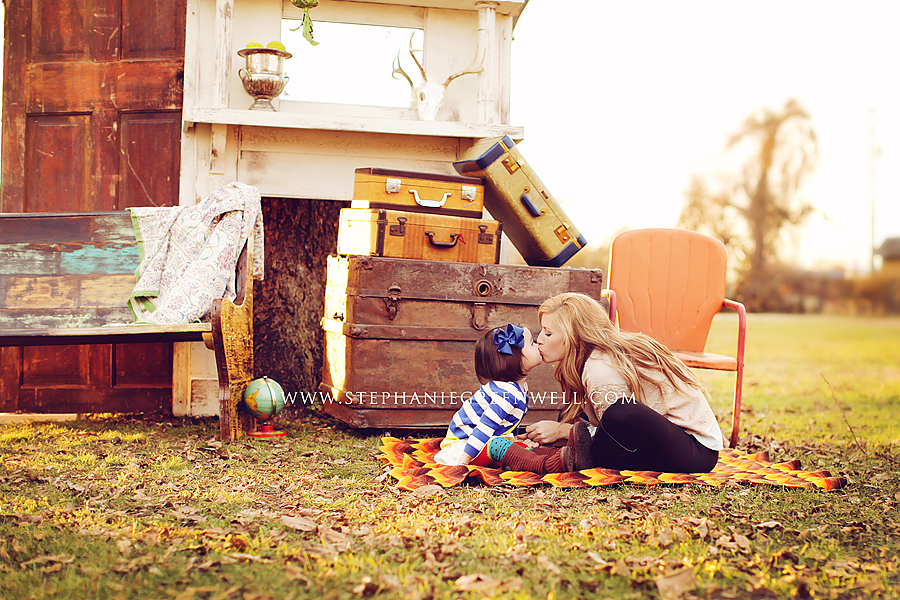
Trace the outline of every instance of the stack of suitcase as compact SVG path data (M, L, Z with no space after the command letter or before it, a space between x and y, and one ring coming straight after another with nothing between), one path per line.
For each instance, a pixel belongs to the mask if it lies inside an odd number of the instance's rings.
M449 176L369 168L356 170L353 203L341 212L336 256L328 257L324 318L325 352L321 385L325 411L350 425L362 428L444 428L464 400L480 387L474 372L474 342L488 330L512 322L538 331L537 308L545 299L564 291L578 291L600 299L603 274L598 270L557 268L585 243L507 137L477 143L454 167L467 176ZM527 380L531 399L525 423L557 418L563 403L552 365L543 364L530 372ZM500 240L506 231L529 266L499 265ZM500 221L482 218L485 205L493 216L502 215Z

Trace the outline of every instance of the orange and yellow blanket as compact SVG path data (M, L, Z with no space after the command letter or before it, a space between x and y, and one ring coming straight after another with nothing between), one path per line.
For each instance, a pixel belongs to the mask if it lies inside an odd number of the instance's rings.
M799 460L776 463L770 462L767 452L745 454L730 448L720 452L718 463L711 473L690 474L643 471L621 471L597 468L577 472L540 475L528 472L505 471L495 468L472 466L449 466L437 464L433 457L439 449L441 438L405 440L384 436L380 449L383 453L381 460L394 467L389 474L395 478L400 489L413 490L426 485L436 484L446 488L467 481L479 481L492 486L502 485L525 486L544 484L567 488L610 485L626 483L640 485L675 484L695 484L722 486L730 482L825 490L835 490L846 486L846 478L832 476L826 471L809 472L801 471Z

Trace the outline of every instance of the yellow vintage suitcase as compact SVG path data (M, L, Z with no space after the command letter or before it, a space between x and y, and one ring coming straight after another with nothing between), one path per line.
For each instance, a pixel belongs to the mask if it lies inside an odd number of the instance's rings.
M484 195L484 184L481 178L370 168L360 168L355 171L354 193L351 208L379 208L432 213L463 217L482 218Z
M453 164L460 174L483 176L486 180L485 208L489 211L491 216L502 221L505 232L528 265L559 267L585 246L586 241L522 156L515 144L507 135L499 138L488 138L478 142Z
M343 208L340 212L337 253L341 255L372 256L440 261L498 264L502 224L496 221L452 216L381 209Z

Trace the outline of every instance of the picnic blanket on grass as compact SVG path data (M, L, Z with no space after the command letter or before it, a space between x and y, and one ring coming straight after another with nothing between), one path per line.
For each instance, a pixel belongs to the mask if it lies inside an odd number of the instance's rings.
M440 448L441 438L403 440L391 437L383 437L381 449L383 462L394 467L389 474L397 480L397 487L404 490L414 490L425 485L436 484L446 488L467 481L478 481L491 486L503 485L522 486L545 484L566 488L612 485L626 483L640 485L679 484L694 484L721 486L730 482L825 490L836 490L846 486L846 479L823 471L811 472L801 471L799 460L775 463L770 461L767 452L747 454L731 449L720 451L718 463L712 472L691 474L617 470L597 468L577 472L540 475L529 472L505 471L495 468L472 466L447 466L434 462L434 456Z

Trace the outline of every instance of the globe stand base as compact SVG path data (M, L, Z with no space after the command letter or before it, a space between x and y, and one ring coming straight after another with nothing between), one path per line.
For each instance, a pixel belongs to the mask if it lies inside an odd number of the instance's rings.
M249 433L249 436L258 439L269 439L278 438L286 436L286 432L282 430L275 430L271 424L266 423L266 424L261 425L259 431Z

